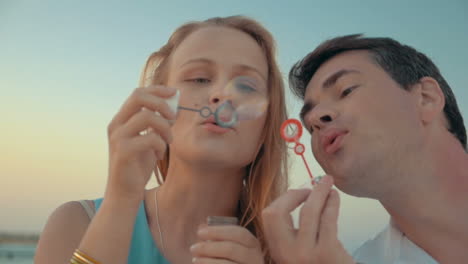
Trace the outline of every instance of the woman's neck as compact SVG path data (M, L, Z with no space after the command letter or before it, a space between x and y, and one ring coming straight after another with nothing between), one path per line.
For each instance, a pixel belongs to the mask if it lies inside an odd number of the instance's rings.
M158 196L163 211L166 206L169 214L171 211L179 216L183 218L190 218L191 221L200 221L204 222L207 216L212 215L233 216L237 214L238 203L242 187L242 181L243 175L241 171L236 172L226 169L213 170L201 168L190 168L178 164L178 167L169 167L168 174L164 183L160 188Z
M197 241L196 233L199 226L206 223L207 216L238 216L238 206L242 189L244 170L240 170L224 169L220 168L216 169L201 166L195 167L182 162L173 162L169 166L167 175L163 184L155 191L149 191L147 197L147 204L149 207L148 217L154 236L161 229L166 250L165 254L171 256L172 249L177 249L175 252L185 249L187 254L189 247ZM157 202L157 212L155 210ZM158 241L159 237L154 237ZM158 219L155 215L159 215Z

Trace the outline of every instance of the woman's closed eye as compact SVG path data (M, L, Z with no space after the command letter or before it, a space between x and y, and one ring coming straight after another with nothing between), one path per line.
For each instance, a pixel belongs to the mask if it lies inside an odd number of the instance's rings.
M236 89L241 92L244 93L251 93L257 91L257 89L252 85L244 83L240 83L236 84Z
M211 81L210 79L201 77L196 77L198 78L191 78L186 80L187 82L191 82L199 84L203 84L210 83Z

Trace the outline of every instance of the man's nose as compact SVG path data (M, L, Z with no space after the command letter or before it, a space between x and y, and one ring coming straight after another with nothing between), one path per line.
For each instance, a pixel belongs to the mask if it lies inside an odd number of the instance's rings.
M309 122L314 130L320 130L322 129L337 118L338 114L336 110L331 107L333 106L327 105L316 105L312 111L309 116Z

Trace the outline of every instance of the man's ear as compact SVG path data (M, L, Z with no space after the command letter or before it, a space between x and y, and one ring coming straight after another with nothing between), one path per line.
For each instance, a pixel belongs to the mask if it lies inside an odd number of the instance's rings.
M421 117L421 121L425 124L429 123L440 117L440 115L443 111L445 104L445 98L443 93L438 83L434 78L430 77L422 77L412 88L411 92L416 94L418 98L418 105L420 112Z

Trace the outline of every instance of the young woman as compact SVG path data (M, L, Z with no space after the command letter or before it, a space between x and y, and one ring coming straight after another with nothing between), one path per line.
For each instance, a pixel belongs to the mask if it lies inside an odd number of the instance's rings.
M109 150L109 176L103 199L84 202L68 202L58 208L49 218L38 245L35 258L36 264L75 263L163 263L271 263L262 230L261 211L287 188L287 148L280 136L279 129L286 116L282 76L276 63L274 41L269 32L257 22L246 17L234 16L189 23L179 27L161 49L150 56L143 71L140 86L129 97L108 126ZM265 93L267 101L266 111L253 120L244 120L231 127L222 127L211 117L205 118L196 112L180 110L175 114L165 101L179 91L179 105L196 109L207 106L213 111L220 105L230 99L225 86L238 76L249 78L252 88ZM231 216L239 218L239 225L209 226L205 224L208 216ZM161 186L147 191L145 187L154 170ZM151 85L144 85L149 78Z

